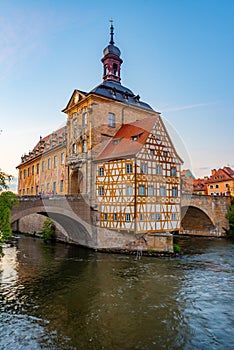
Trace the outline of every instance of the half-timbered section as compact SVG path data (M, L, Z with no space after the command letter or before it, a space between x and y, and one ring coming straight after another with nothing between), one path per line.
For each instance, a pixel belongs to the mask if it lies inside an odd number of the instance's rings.
M177 154L161 118L159 115L128 124L124 124L106 146L96 160L97 164L96 189L100 215L100 226L111 229L133 231L137 233L178 231L180 228L180 169L182 162Z

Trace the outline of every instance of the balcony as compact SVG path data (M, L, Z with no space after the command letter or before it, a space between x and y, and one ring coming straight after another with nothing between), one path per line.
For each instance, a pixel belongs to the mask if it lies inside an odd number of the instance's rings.
M72 168L72 170L81 168L83 165L87 160L87 153L77 153L79 154L74 154L70 155L67 159L67 165Z

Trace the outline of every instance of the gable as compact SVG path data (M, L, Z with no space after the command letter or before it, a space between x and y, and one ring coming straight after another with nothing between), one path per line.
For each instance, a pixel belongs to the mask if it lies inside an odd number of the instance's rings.
M168 162L176 164L183 164L182 160L177 153L170 137L162 120L160 116L156 119L156 120L154 125L152 129L147 138L145 148L144 146L144 151L149 152L154 151L154 155L157 161L162 162Z
M87 94L86 92L83 92L79 90L74 90L74 91L67 105L62 111L63 112L65 112L74 106L85 98Z

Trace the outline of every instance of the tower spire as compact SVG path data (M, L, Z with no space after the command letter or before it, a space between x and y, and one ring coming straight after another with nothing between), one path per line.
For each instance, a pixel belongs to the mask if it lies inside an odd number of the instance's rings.
M119 49L119 48L114 45L114 37L113 39L114 33L113 21L111 18L110 23L111 23L110 30L110 41L108 45L103 51L104 56L103 56L102 60L104 72L103 70L103 79L104 81L109 80L120 82L121 79L120 74L121 65L123 61L120 57L121 53Z
M113 20L112 19L108 21L111 23L110 30L110 42L108 42L112 45L114 45L114 43L115 43L113 38L114 34Z

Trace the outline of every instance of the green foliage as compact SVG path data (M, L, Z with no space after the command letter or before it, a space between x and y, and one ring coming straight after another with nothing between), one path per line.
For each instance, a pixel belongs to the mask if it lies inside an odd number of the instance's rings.
M12 206L18 204L18 201L15 194L9 191L5 192L0 193L0 242L4 242L6 239L12 235L12 231L10 221L10 217Z
M9 185L8 187L7 183L8 182L13 178L12 176L5 173L1 171L1 168L0 170L0 193L3 189L4 190L8 189Z
M178 244L174 244L173 246L174 250L174 253L176 253L180 254L181 253L181 249L179 245Z
M43 239L45 242L50 241L55 241L56 238L55 233L56 227L52 219L48 218L47 218L44 223L42 229L42 235Z
M228 221L229 219L229 226L230 226L229 230L226 231L227 235L227 236L232 237L234 237L234 200L232 200L232 204L230 209L227 215Z

